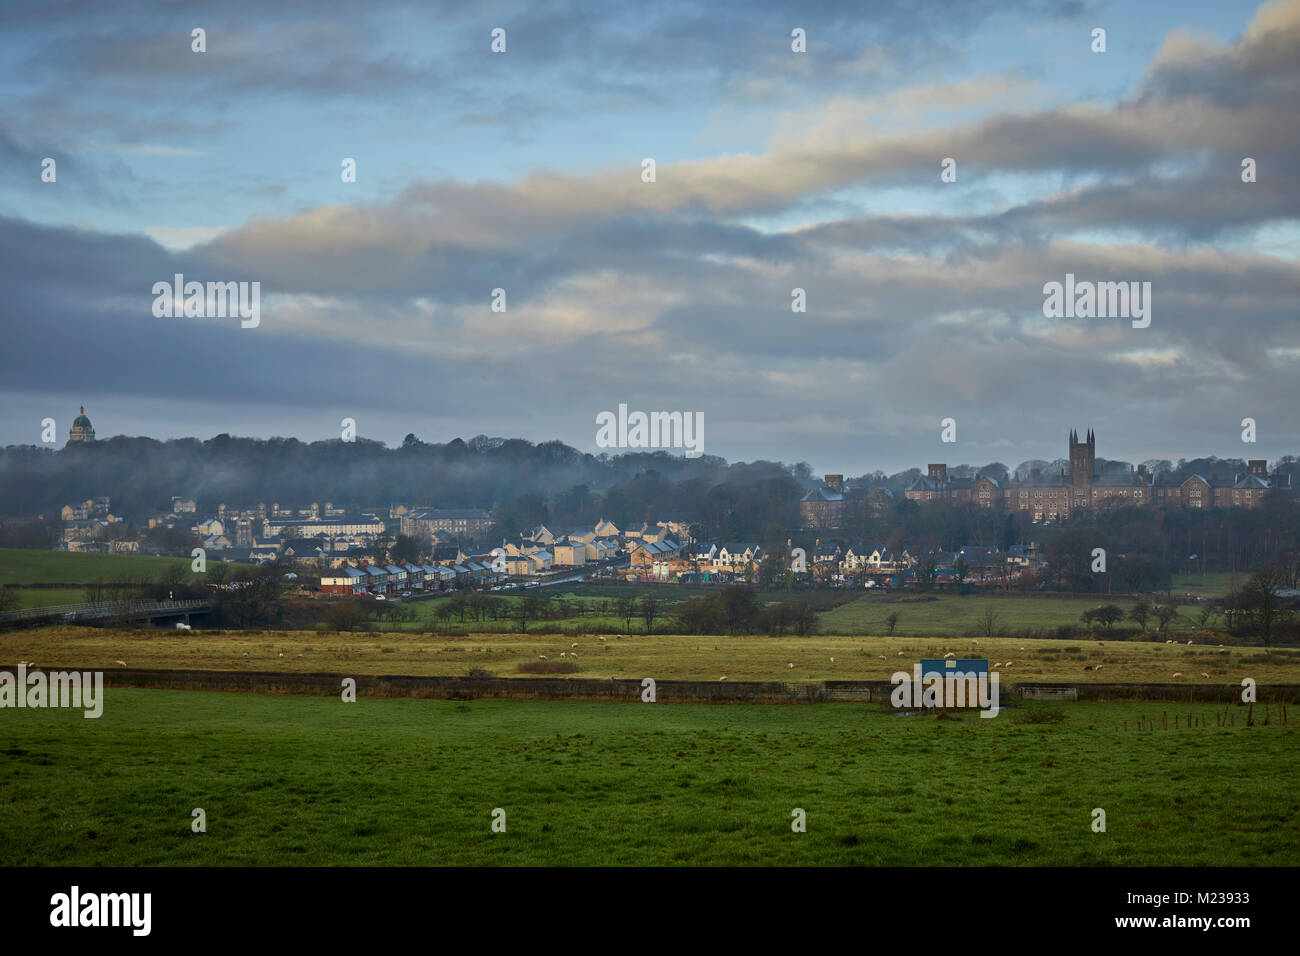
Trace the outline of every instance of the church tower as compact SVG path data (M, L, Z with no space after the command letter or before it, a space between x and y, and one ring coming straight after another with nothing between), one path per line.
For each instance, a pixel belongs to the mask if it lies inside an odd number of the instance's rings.
M1095 435L1090 428L1085 441L1078 441L1077 432L1072 430L1069 437L1069 455L1071 484L1077 486L1085 486L1089 485L1094 474L1095 464Z

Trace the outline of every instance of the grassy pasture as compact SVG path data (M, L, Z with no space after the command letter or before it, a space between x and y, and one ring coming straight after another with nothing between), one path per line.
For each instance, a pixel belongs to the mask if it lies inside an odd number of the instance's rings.
M156 580L169 565L178 565L189 574L190 559L126 554L119 555L16 549L0 549L0 586L8 585L27 586L44 583L84 586L98 579L115 582L144 577Z
M949 652L1011 665L1000 668L1004 683L1033 680L1083 682L1234 683L1250 676L1260 683L1300 683L1300 650L1122 641L825 636L793 637L651 635L599 636L492 634L449 636L425 633L200 631L180 632L157 629L106 629L53 626L0 633L0 667L29 659L45 667L72 666L112 669L119 659L131 667L376 674L457 675L477 666L502 676L517 676L519 665L547 656L551 661L569 660L576 651L580 677L653 677L657 679L805 681L871 679L887 680L897 669L907 670L921 657L938 658Z
M152 580L159 579L166 568L173 565L180 566L186 573L187 580L197 576L189 573L190 565L188 559L123 554L119 555L59 552L22 549L0 549L0 588L7 588L17 598L17 608L41 607L84 602L85 586L99 580L112 584L145 578Z
M697 865L1300 865L1300 837L1292 824L1300 807L1297 725L1215 728L1209 707L1193 708L1209 728L1145 733L1120 731L1151 706L1115 704L1038 705L1042 710L1006 710L995 719L900 716L874 705L763 706L660 705L565 702L362 699L350 705L333 698L110 689L100 720L67 710L5 710L0 723L0 865ZM206 810L207 833L191 833L192 809ZM1091 832L1092 810L1106 810L1106 833ZM791 832L793 809L807 813L807 833ZM506 833L489 829L495 807L506 811ZM1059 722L1028 722L1027 715L1058 711Z
M895 634L906 635L968 636L983 633L983 618L990 609L997 615L995 629L1013 634L1019 631L1043 632L1064 625L1081 626L1081 613L1104 604L1116 604L1126 611L1138 602L1127 596L1096 595L1083 597L1001 594L923 594L911 592L892 592L883 594L867 594L852 602L819 615L819 631L828 634L880 634L886 631L885 618L893 612L899 615ZM1189 630L1194 627L1193 614L1200 609L1189 603L1180 603L1179 616L1171 625L1171 631ZM1147 597L1148 603L1160 601L1163 595ZM1120 626L1134 627L1127 619Z

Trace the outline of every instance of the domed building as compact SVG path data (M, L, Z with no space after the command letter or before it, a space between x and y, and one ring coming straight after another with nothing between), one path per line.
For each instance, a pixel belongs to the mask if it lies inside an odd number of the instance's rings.
M69 433L69 443L76 442L93 442L95 438L95 433L90 420L85 414L84 406L81 406L79 415L75 418Z

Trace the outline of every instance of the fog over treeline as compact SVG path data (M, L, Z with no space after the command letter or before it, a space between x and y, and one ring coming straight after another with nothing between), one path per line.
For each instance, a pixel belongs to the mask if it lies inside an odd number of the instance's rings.
M688 458L659 451L595 456L555 441L539 443L483 436L434 444L409 436L395 449L371 440L302 442L293 438L250 439L223 434L207 440L189 438L163 441L145 437L118 437L54 450L37 446L9 446L0 451L0 514L25 515L55 511L63 505L100 495L110 496L114 513L135 517L168 509L173 495L197 499L200 512L212 512L220 502L232 507L249 507L260 503L302 507L314 501L352 509L386 508L392 501L443 508L498 508L528 494L546 500L561 496L596 502L648 477L666 490L686 486L682 493L724 485L745 487L776 480L796 500L811 475L807 466L788 466L777 462L729 463L712 455ZM659 506L672 509L670 497Z
M214 512L219 502L234 508L276 503L294 508L325 501L350 510L385 508L393 501L431 507L492 509L507 524L520 527L541 520L567 524L589 522L603 516L622 524L670 515L703 522L721 534L757 536L772 526L798 527L798 499L821 480L806 463L771 461L731 463L714 456L687 458L661 451L590 455L555 440L541 443L481 436L429 444L411 435L393 449L373 440L302 442L293 438L252 439L223 434L207 440L191 438L168 440L123 436L56 449L27 445L0 449L0 515L19 516L54 513L63 505L102 495L111 497L113 513L135 520L168 509L173 495L196 499L201 515ZM1247 470L1243 458L1145 462L1153 474L1167 473L1178 481L1192 473L1227 477ZM949 474L958 479L987 473L1002 482L1038 466L1047 474L1065 468L1065 461L1034 461L1011 468L1002 463L950 465ZM906 485L924 471L919 467L889 475L880 472L847 478L857 492L884 486L901 498ZM1294 455L1272 464L1288 474L1297 468ZM1098 460L1099 469L1128 470L1130 463Z

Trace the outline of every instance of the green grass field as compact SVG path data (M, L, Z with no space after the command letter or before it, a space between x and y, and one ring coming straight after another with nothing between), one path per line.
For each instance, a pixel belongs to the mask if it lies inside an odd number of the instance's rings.
M1300 865L1298 726L1215 727L1209 707L1194 708L1210 728L1126 733L1140 714L1160 718L1156 705L1059 704L1060 723L1027 723L1027 711L1007 710L993 719L899 716L874 705L754 706L366 699L350 705L333 698L112 689L98 721L68 710L5 710L0 728L0 865L503 865L530 864L653 865L694 864L811 865ZM191 833L191 810L206 810L207 833ZM807 833L791 832L793 809L807 811ZM490 831L493 809L506 812L506 833ZM1097 807L1106 810L1106 833L1090 828Z
M145 578L156 581L167 567L177 564L186 572L187 579L193 579L188 559L123 554L119 555L75 553L20 549L0 549L0 587L7 587L16 600L18 608L38 607L85 602L85 586L97 581L118 583Z
M1190 574L1174 575L1171 582L1172 590L1175 595L1190 594L1208 597L1223 597L1232 589L1243 584L1249 575L1244 573L1233 574L1216 572L1202 575L1198 574Z
M983 633L983 617L989 609L997 615L996 629L1012 634L1019 632L1045 632L1063 625L1081 626L1081 613L1102 604L1114 603L1126 611L1137 602L1129 596L1096 595L1088 597L1062 597L1042 595L988 594L923 594L910 591L867 595L820 615L818 629L824 634L879 634L885 632L885 619L891 612L899 615L895 633L901 635L969 636ZM1180 602L1179 615L1171 626L1173 630L1189 630L1195 627L1193 616L1199 608ZM1161 600L1161 596L1147 597L1148 603ZM1134 627L1131 621L1126 620L1119 626Z
M923 657L938 658L949 652L1000 662L1003 682L1044 681L1233 684L1248 676L1260 683L1300 683L1300 650L1141 641L1050 640L923 637L814 636L804 637L651 635L601 636L493 634L447 636L434 634L213 631L176 632L163 629L110 629L53 626L0 632L0 667L28 659L46 667L113 668L123 659L128 667L375 674L462 675L477 667L505 677L519 676L519 665L546 656L552 661L577 659L579 677L654 677L658 679L815 681L828 680L884 680Z
M18 549L0 549L0 586L11 585L23 586L40 583L50 583L83 586L99 579L116 582L143 577L157 579L168 565L179 565L189 574L190 559L124 554L119 555L76 553Z

